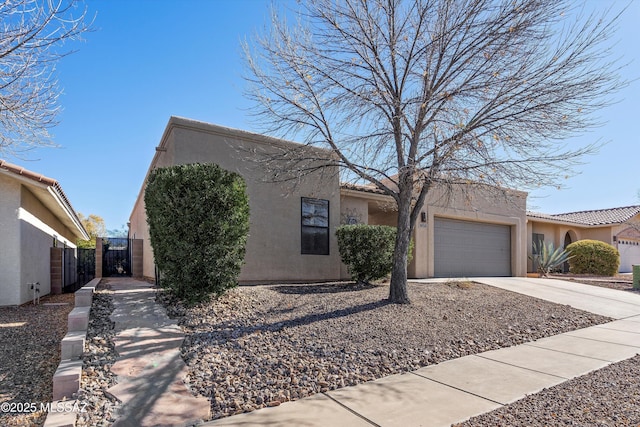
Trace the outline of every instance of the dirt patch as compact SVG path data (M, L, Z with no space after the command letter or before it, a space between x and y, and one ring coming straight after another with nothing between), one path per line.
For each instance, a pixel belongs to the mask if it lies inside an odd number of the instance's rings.
M74 306L74 293L42 297L39 305L26 304L18 307L0 307L0 403L9 404L9 408L19 409L26 404L35 404L39 410L41 403L51 402L52 396L52 379L60 361L60 344L67 331L68 315ZM44 422L47 414L42 411L33 412L30 406L26 412L0 412L0 426L41 426Z

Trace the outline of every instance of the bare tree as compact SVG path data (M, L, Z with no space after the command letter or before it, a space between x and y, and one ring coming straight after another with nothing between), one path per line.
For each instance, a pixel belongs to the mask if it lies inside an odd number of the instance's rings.
M5 0L0 3L0 154L15 154L24 150L43 145L53 145L49 131L56 124L59 111L58 99L60 91L56 77L56 62L70 52L62 50L63 44L79 37L87 28L85 21L86 8L79 9L77 0Z
M573 1L551 0L316 0L303 2L295 25L290 25L274 11L269 29L244 46L248 67L248 95L257 105L257 116L267 133L296 138L308 146L327 147L336 158L324 164L339 164L354 181L371 183L395 200L397 207L397 235L389 299L397 303L407 303L407 251L416 220L428 194L435 186L484 185L494 188L509 186L522 189L543 185L558 185L582 156L595 150L596 145L570 146L562 141L598 124L594 115L624 83L619 81L617 64L606 44L615 29L616 17L581 16ZM318 158L306 163L300 158L297 163L318 166Z

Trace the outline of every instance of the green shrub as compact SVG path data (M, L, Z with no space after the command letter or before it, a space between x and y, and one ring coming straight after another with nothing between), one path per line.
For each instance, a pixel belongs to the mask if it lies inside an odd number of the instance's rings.
M568 245L566 249L573 257L569 260L570 272L576 274L589 274L607 276L614 276L618 271L620 260L620 256L618 250L614 247L606 243L595 240L580 240Z
M363 283L368 283L385 277L391 272L393 264L393 254L397 228L388 226L359 224L357 225L343 225L337 228L336 233L340 255L343 263L347 265L353 280ZM409 253L413 252L411 247Z
M180 298L189 302L201 301L213 294L219 295L237 285L237 278L244 260L245 248L249 227L249 207L244 180L239 174L226 171L214 164L188 164L156 169L150 172L145 193L145 203L151 243L155 260L162 277L161 286L169 289Z

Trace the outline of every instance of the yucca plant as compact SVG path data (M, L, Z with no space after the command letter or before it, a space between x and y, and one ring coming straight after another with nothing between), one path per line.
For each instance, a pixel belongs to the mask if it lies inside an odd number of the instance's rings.
M537 264L537 270L542 277L548 277L548 275L552 270L557 268L573 257L568 251L561 247L555 248L552 242L547 245L542 242L534 242L533 246L535 254L529 257L531 259Z

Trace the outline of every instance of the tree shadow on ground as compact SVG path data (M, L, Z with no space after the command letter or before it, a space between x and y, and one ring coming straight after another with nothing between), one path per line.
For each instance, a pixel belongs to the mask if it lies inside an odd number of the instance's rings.
M333 293L354 292L376 288L383 285L358 283L354 282L334 282L332 283L304 284L278 285L274 286L271 289L283 294L320 294Z
M193 339L206 339L207 341L221 344L238 340L238 339L255 333L270 332L279 332L287 328L303 326L325 320L347 316L359 313L378 309L392 304L386 299L348 307L327 312L318 312L302 316L284 320L269 322L260 322L253 324L247 324L239 325L236 320L225 321L214 324L212 330L201 332L196 332L188 335Z

